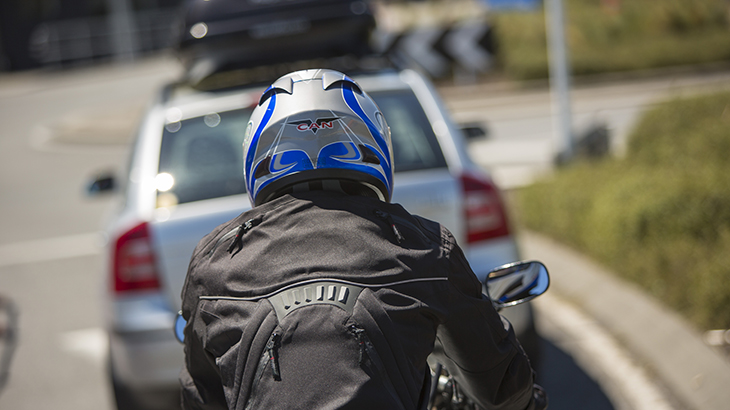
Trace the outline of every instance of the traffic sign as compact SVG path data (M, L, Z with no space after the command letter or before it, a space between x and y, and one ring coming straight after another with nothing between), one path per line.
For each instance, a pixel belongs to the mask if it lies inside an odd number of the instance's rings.
M539 8L542 2L541 0L482 0L482 2L486 3L490 10L534 10Z
M460 70L473 73L483 73L490 69L495 51L495 45L492 28L485 20L469 20L446 26L431 26L417 27L400 33L378 33L376 44L377 50L404 66L417 66L434 78L442 77L450 73L452 69Z

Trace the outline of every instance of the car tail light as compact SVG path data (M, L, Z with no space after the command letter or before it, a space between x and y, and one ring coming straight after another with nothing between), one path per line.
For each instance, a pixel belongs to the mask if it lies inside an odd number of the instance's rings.
M147 223L142 223L120 236L115 245L113 260L114 289L117 293L136 290L158 289L160 284L155 258Z
M472 243L509 235L509 228L505 209L498 190L491 180L470 174L466 174L461 177L464 194L464 204L467 238L467 243Z

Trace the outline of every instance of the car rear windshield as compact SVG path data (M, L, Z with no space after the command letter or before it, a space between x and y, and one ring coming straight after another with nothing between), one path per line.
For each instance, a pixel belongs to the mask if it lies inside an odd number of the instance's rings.
M245 193L242 157L244 132L252 110L248 108L214 113L168 124L164 128L161 148L158 181L158 206L165 206ZM430 124L413 92L407 91L370 92L384 114L391 129L394 157L395 172L402 172L446 167L446 162Z

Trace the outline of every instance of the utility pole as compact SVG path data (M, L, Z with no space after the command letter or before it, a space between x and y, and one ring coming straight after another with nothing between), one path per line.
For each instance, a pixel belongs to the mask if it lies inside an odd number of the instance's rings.
M569 57L565 37L565 24L563 0L545 0L545 14L547 30L550 78L550 84L552 97L553 127L562 142L560 157L564 160L572 159L574 152L574 142L572 132L572 111L570 93L570 80Z
M136 28L130 3L130 0L107 0L110 12L109 18L109 22L111 30L112 45L115 58L118 62L130 62L135 59L138 49L136 34Z

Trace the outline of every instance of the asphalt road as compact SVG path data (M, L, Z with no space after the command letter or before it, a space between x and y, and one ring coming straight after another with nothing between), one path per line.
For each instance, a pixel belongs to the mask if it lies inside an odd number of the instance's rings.
M476 162L491 171L496 182L504 189L520 187L551 172L556 155L563 149L565 140L555 132L552 120L553 106L549 88L542 81L530 84L492 83L441 88L442 94L457 121L467 123L481 123L489 133L488 138L471 143L471 153ZM590 82L585 79L572 90L571 97L573 112L573 138L578 139L593 126L605 123L610 133L610 148L614 154L621 155L625 152L628 136L643 110L665 100L684 96L730 89L730 70L720 70L703 73L680 71L647 72L635 78L595 77Z
M19 341L5 390L0 393L0 409L48 409L101 410L112 409L106 375L103 321L99 307L101 294L101 239L97 234L109 199L89 199L84 196L84 187L91 176L103 170L118 170L126 157L127 144L137 116L160 84L176 75L174 65L153 62L133 67L106 67L65 72L37 72L0 76L0 237L0 292L12 298L18 306L20 317Z
M0 76L0 274L0 292L14 299L20 310L20 337L8 384L0 396L0 409L46 409L103 410L112 408L106 376L103 318L99 310L102 239L96 235L109 200L85 198L83 189L90 176L105 170L118 170L126 157L127 146L136 118L159 85L177 75L177 67L166 60L152 60L134 66L104 67L66 72L37 72ZM503 181L516 183L544 172L553 152L554 141L549 129L549 98L544 90L516 91L493 85L464 90L457 87L444 90L444 94L460 120L482 120L490 126L493 138L472 145L478 163L491 167ZM601 373L576 360L568 340L546 332L545 362L539 376L553 396L553 409L622 409L621 400L609 395L593 374ZM651 103L651 96L666 93L666 88L648 81L645 89L634 83L623 88L598 86L593 92L578 90L580 106L600 110L601 103L612 102L604 111L621 119L615 126L627 128L640 109Z

